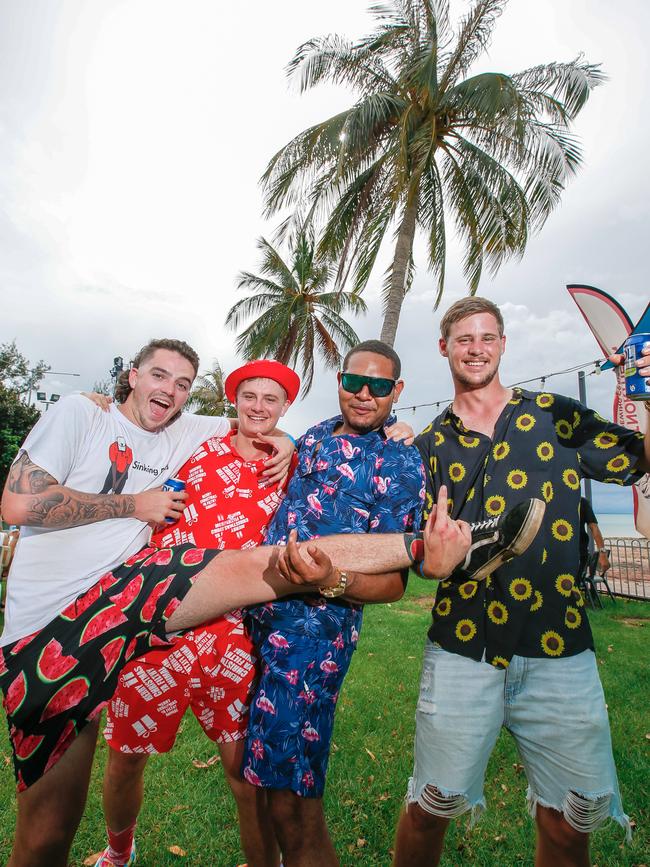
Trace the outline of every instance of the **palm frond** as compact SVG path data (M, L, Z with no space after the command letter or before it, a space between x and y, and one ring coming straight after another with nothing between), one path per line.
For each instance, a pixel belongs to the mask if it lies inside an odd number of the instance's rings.
M462 19L455 47L451 53L440 82L440 89L442 93L457 81L470 68L473 63L487 48L496 22L508 0L477 0L472 10Z
M329 330L339 346L339 350L342 354L347 351L360 342L356 331L340 316L330 311L323 313L321 320L322 324Z
M300 359L301 375L302 383L301 394L305 396L311 388L313 383L314 369L315 346L314 335L314 326L313 322L309 322L301 335L302 339L301 343L296 342L294 350L294 364Z
M444 288L447 237L451 220L463 243L463 269L471 291L476 291L485 265L494 273L509 256L522 256L530 233L539 230L558 203L569 178L581 165L581 149L570 127L594 88L606 80L601 68L579 57L570 62L540 65L514 74L495 72L470 75L471 64L487 49L495 26L508 0L473 0L454 37L449 17L449 0L387 0L370 8L376 20L375 31L355 42L332 36L308 41L300 47L290 65L290 74L303 90L325 81L353 89L351 107L298 134L272 158L262 179L267 216L284 207L295 207L301 216L288 225L324 226L311 265L310 286L319 292L327 286L333 261L338 267L335 286L342 292L350 278L357 294L369 283L388 230L396 225L396 254L386 274L385 334L392 340L403 298L414 276L413 235L420 230L427 239L429 268L436 281L436 305ZM416 217L406 225L403 216L413 202L419 202ZM316 263L327 268L316 281Z
M548 93L562 104L567 117L571 120L575 118L586 102L592 90L609 79L603 72L601 64L587 64L580 56L570 63L554 63L536 66L513 75L513 81L525 91L542 92Z
M321 321L315 319L314 324L316 342L319 348L321 357L324 363L326 368L338 369L339 368L342 357L336 342L333 338L331 333L326 329Z
M483 73L466 79L447 90L440 100L440 110L454 113L459 123L486 124L491 128L501 119L516 116L521 107L521 96L509 76L498 73Z
M235 303L228 313L225 322L226 326L236 330L242 321L250 318L265 310L271 305L277 306L283 302L283 296L276 293L258 293L258 294L242 299Z
M354 270L353 291L358 294L366 287L388 229L395 215L395 203L390 201L381 209L374 209L374 213L366 220L359 238L358 252L354 260L355 266Z
M312 39L301 45L287 68L287 75L292 80L297 80L300 93L325 81L335 84L346 84L362 92L367 89L371 91L381 88L392 90L394 83L392 77L381 61L380 53L371 49L364 41L354 46L349 40L335 35Z
M280 254L264 237L258 239L257 246L262 255L261 268L262 274L272 277L281 285L284 290L296 291L298 289L292 267L285 262Z
M218 361L214 360L211 370L197 377L186 407L202 415L236 417L236 412L225 396L225 391L223 381L223 373Z
M457 136L454 146L447 149L448 189L451 193L450 202L458 229L466 244L464 270L471 292L476 291L481 274L484 256L488 261L491 270L494 274L503 262L512 255L522 256L526 244L529 209L525 194L515 178L499 163L468 141Z
M420 209L419 220L424 230L428 228L427 239L429 269L436 280L436 292L434 304L434 309L438 308L443 292L446 267L446 237L443 186L438 167L434 162L430 167L429 171L423 178L420 190Z

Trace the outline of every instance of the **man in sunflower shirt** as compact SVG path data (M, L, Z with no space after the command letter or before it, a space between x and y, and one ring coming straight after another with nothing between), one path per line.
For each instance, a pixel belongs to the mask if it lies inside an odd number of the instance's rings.
M455 391L453 403L416 439L427 469L427 506L434 501L441 484L448 487L452 517L471 522L492 519L527 497L543 496L547 511L542 529L526 553L496 570L485 582L448 580L439 585L425 653L416 719L415 766L397 833L394 867L438 865L449 821L471 809L474 818L484 809L483 779L490 754L503 725L514 735L528 777L528 806L537 826L537 867L589 866L588 834L610 816L630 831L619 794L606 709L583 600L576 584L579 562L579 507L581 477L628 485L650 468L650 432L644 436L613 424L572 399L560 395L505 388L497 373L505 345L502 316L497 306L484 298L466 298L451 306L441 321L440 351L449 361ZM650 377L650 352L640 364Z

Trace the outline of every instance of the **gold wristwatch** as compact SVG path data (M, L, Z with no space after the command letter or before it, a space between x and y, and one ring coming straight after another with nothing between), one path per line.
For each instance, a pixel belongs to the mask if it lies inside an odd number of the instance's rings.
M337 569L339 576L339 580L336 585L329 587L319 587L319 591L320 595L326 598L335 598L344 594L349 580L348 575L344 570Z

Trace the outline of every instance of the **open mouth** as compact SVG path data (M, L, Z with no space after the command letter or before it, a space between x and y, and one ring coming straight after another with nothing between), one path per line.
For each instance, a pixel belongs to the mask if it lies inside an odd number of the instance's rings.
M162 416L167 413L172 406L172 404L169 400L159 397L149 399L153 414L157 417Z

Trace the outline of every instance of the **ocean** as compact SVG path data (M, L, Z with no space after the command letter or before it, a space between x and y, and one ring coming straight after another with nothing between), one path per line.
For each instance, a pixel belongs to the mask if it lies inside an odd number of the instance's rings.
M603 537L632 537L641 538L641 536L636 530L632 513L618 514L613 514L596 512L599 526Z

